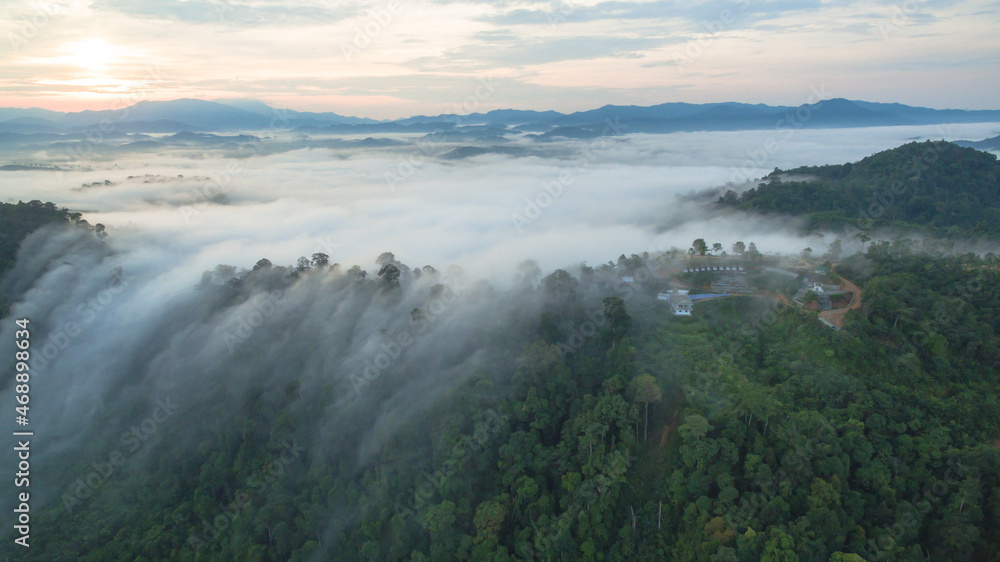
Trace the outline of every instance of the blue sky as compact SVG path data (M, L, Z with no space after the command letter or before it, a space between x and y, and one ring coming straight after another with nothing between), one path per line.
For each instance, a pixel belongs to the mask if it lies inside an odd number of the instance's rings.
M814 87L837 97L954 108L1000 108L996 92L1000 90L1000 1L912 0L893 2L756 0L690 1L551 1L401 0L365 2L322 0L5 0L0 23L0 105L68 110L113 108L146 99L250 97L283 107L385 118L431 113L481 111L500 108L580 110L612 103L647 105L672 101L701 102L730 101L796 105L807 102Z

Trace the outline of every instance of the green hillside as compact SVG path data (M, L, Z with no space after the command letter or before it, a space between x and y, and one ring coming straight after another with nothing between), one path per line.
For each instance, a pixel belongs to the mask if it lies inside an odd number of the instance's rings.
M110 444L95 445L60 468L61 500L39 513L35 528L41 538L23 560L505 560L689 560L734 561L995 560L1000 552L1000 450L990 442L1000 436L1000 401L997 385L1000 276L995 259L932 257L907 253L904 245L874 244L866 256L851 257L840 269L864 284L866 308L850 314L845 331L831 331L800 310L759 299L743 298L699 304L694 318L680 320L656 299L655 288L638 289L621 299L577 293L578 280L559 270L544 279L540 290L551 303L538 321L481 334L479 346L493 360L361 463L349 444L374 421L374 411L317 432L314 421L339 403L334 386L304 396L299 390L295 357L273 367L293 383L247 389L237 418L179 404L178 417L199 419L197 435L184 425L164 424L147 453L129 457L89 488L72 480L109 464ZM574 343L573 334L601 309L607 320ZM233 377L242 362L266 361L250 346L233 356ZM204 393L224 396L224 379L205 382ZM375 280L366 282L371 299L380 299ZM371 388L378 393L394 382L379 380Z
M748 211L805 217L809 230L849 225L864 229L892 226L949 236L1000 236L1000 163L995 155L945 142L911 143L867 157L855 163L776 170L763 179L765 183L738 196L733 191L720 198L720 204Z
M21 243L27 235L45 225L55 223L64 223L71 218L67 210L58 208L52 203L43 203L37 200L26 203L21 201L16 204L0 203L0 275L13 264Z

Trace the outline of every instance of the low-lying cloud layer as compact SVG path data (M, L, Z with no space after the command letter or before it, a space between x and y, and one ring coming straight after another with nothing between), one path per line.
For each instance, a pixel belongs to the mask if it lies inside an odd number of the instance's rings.
M463 158L444 157L469 144L443 142L410 134L385 147L301 148L310 141L279 139L239 144L238 149L187 148L66 162L66 150L44 149L32 154L33 161L59 164L68 172L4 172L0 196L9 201L41 199L86 212L88 221L106 224L113 243L152 247L185 281L196 282L202 271L224 262L246 267L265 256L276 264L293 264L298 256L323 251L345 265L368 265L381 251L393 251L406 263L441 267L456 263L476 274L507 277L518 262L533 257L546 270L582 261L599 264L624 252L688 247L694 238L704 237L728 246L737 240L755 240L764 251L796 251L816 240L801 241L793 225L734 215L717 216L691 196L726 184L760 177L775 168L851 161L914 139L984 138L999 131L996 123L946 126L637 135L545 143L516 138L502 146L522 150L517 156L487 153ZM493 145L477 143L488 151Z
M39 467L73 457L81 443L111 451L120 449L119 435L154 413L159 401L172 400L186 414L202 412L198 421L154 420L140 449L126 451L139 462L167 462L157 444L235 416L252 388L262 388L269 398L298 395L327 404L315 422L312 458L343 457L360 468L382 449L400 426L414 419L461 382L505 366L515 358L496 355L492 342L516 336L537 320L541 297L513 282L523 261L537 259L543 272L584 262L600 264L624 254L688 247L696 237L728 246L737 240L754 241L762 251L825 250L822 238L801 236L795 223L711 210L709 190L782 167L851 161L916 138L982 138L997 133L997 125L819 130L639 135L544 143L515 138L505 145L523 148L525 154L440 157L466 144L428 143L412 136L381 147L269 149L266 142L239 159L224 151L165 151L74 162L41 149L32 160L65 168L58 172L37 170L4 172L1 196L8 200L43 199L84 212L87 221L106 225L109 236L101 240L79 229L47 229L30 236L0 290L16 298L10 318L30 317L35 348L32 415L45 439ZM412 268L433 265L419 279L404 270L400 288L376 278L375 257L387 251ZM297 277L279 267L315 253L328 253L340 274L322 267ZM38 492L43 503L64 500L65 481ZM13 351L13 322L0 325L1 348ZM275 267L231 277L267 257ZM366 283L346 271L355 263L370 273ZM10 380L0 393L2 403L14 402Z

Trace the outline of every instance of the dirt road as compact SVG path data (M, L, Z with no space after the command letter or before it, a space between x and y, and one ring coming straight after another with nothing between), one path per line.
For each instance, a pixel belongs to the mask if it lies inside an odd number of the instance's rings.
M861 290L852 282L841 277L840 281L843 289L852 293L852 300L848 307L839 309L821 312L819 316L824 319L840 328L843 328L845 316L849 310L857 310L862 307Z

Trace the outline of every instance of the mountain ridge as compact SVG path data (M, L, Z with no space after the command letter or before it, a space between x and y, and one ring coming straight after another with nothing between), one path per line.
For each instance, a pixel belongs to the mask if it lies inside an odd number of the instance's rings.
M402 132L414 129L484 125L520 126L552 137L573 136L580 138L604 136L607 122L622 123L625 132L658 133L694 131L718 131L789 127L812 128L921 125L955 123L1000 122L1000 110L935 109L894 103L879 103L835 98L795 107L731 102L696 104L681 102L670 102L648 106L608 104L599 108L574 112L498 109L483 113L419 115L393 120L380 120L346 116L331 112L301 112L289 109L279 109L255 99L206 100L184 98L164 101L141 101L129 107L111 110L89 110L65 113L39 109L0 108L0 132L34 133L117 127L134 132L147 132L283 130L338 133Z

